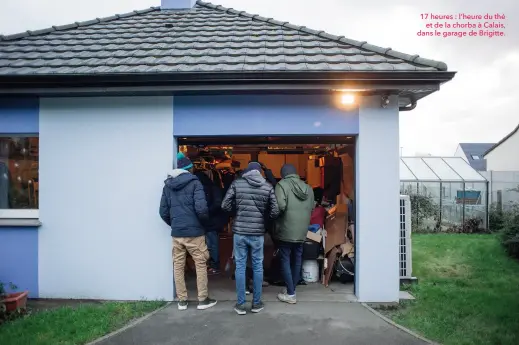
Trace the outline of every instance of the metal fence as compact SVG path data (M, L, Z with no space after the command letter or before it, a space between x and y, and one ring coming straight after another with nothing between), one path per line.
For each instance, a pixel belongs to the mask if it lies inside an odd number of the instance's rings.
M505 209L512 205L510 204L519 203L519 171L482 171L481 174L488 180L489 200L490 204L495 204Z
M411 199L412 218L414 231L447 231L451 228L460 226L471 219L478 219L481 227L486 228L488 217L487 188L487 183L428 182L401 182L401 194L409 195Z
M411 196L412 218L414 231L446 231L450 228L460 226L470 220L478 219L481 223L481 227L488 228L488 214L490 205L495 205L501 209L506 209L515 204L519 204L519 172L511 172L481 171L480 174L487 179L487 182L401 182L401 194Z

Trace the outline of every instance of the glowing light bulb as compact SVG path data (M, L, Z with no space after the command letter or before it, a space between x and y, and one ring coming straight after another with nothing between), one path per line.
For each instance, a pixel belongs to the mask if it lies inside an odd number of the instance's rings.
M354 103L355 101L355 97L351 94L343 94L341 97L341 103L345 105L349 105Z

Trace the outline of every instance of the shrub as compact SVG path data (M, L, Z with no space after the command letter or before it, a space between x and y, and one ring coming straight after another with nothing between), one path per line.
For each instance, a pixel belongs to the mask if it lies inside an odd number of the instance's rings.
M490 205L489 210L489 225L488 227L491 232L498 232L502 230L504 226L505 220L505 215L502 209L501 210L495 202L494 204Z
M411 204L411 214L412 226L413 232L427 232L428 229L424 228L424 221L431 219L433 219L434 223L433 231L439 231L439 208L434 202L432 197L427 195L418 194L408 190L405 194L409 195Z
M513 214L508 216L505 221L501 236L502 238L502 243L506 250L507 250L508 254L515 258L519 259L519 212Z
M477 217L473 217L465 220L464 224L452 226L447 229L446 232L453 233L464 233L468 234L477 233L486 233L490 232L483 227L482 228L483 221L482 219Z
M7 313L5 304L4 303L0 303L0 324L10 319L13 319L15 315ZM8 294L5 288L5 284L6 283L0 282L0 300L3 300ZM18 287L11 282L10 281L9 286L11 290L16 290L17 288Z
M0 299L2 299L6 297L7 296L7 292L5 288L5 283L4 283L0 281ZM18 287L11 282L8 285L11 290L16 290L17 288Z

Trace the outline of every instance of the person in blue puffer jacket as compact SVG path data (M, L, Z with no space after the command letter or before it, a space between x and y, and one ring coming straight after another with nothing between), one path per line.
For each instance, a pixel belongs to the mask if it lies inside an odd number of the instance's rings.
M187 310L187 291L184 276L187 252L193 258L196 268L198 297L199 303L197 309L204 310L216 305L216 301L210 298L208 293L207 262L209 255L205 237L203 222L207 220L209 213L203 186L197 177L192 174L193 168L192 162L180 152L177 155L177 168L170 172L164 184L160 205L159 213L164 222L171 227L171 235L173 239L173 254L174 278L178 301L178 310Z

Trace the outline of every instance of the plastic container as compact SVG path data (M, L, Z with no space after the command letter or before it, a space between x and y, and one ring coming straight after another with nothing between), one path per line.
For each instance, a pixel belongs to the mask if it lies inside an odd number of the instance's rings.
M308 283L314 283L319 281L319 266L317 260L304 260L302 266L302 272L303 280Z
M317 242L308 239L304 242L303 247L303 260L315 260L319 257L321 246L321 244Z

